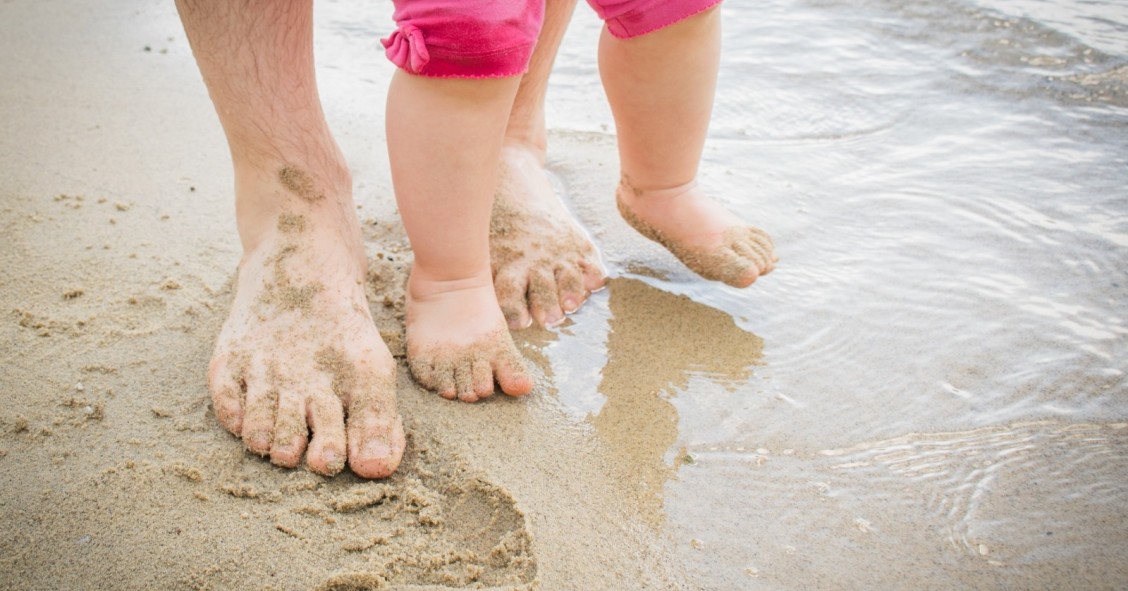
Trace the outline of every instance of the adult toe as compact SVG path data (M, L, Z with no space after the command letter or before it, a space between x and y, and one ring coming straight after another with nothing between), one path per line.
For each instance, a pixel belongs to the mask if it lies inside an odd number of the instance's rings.
M607 280L607 273L593 247L592 254L579 261L578 266L583 278L583 285L587 292L595 292L605 287Z
M353 472L364 478L383 478L393 473L400 464L406 443L402 422L395 408L394 375L375 374L365 379L360 379L350 397L348 412L348 452L349 464Z
M313 433L306 456L307 466L314 472L328 476L336 474L344 467L346 460L346 438L344 412L340 400L328 387L313 396L307 405L307 420Z
M528 290L528 297L530 312L535 322L543 326L551 326L560 322L564 315L558 297L558 290L554 275L547 270L542 269L533 272L530 278Z
M210 363L207 377L208 387L212 400L214 413L221 426L237 436L241 434L243 419L243 399L245 394L244 385L235 376L230 364L231 360L231 354L219 354L214 357Z
M588 293L584 286L583 276L578 268L571 266L564 266L556 270L556 282L558 290L558 297L561 308L565 313L571 313L577 310L586 299Z
M528 327L532 321L529 311L529 304L526 297L528 289L528 276L518 271L514 266L510 266L496 275L494 279L495 290L499 305L510 329L519 329Z
M268 380L265 369L258 363L252 363L247 380L247 390L242 429L242 438L247 449L260 455L268 455L271 447L275 422L275 414L278 398L278 392Z
M277 465L290 468L295 467L301 460L306 448L308 439L308 431L304 401L296 392L282 391L279 395L279 400L276 413L276 418L270 452L271 462Z

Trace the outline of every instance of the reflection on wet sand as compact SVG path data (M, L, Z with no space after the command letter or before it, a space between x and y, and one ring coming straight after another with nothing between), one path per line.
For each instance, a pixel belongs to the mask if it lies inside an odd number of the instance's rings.
M607 345L608 357L599 388L607 401L592 420L601 441L608 447L639 502L639 512L655 526L663 521L663 486L684 459L682 453L675 459L667 458L667 453L678 440L678 413L670 398L681 392L691 396L696 393L687 390L692 377L702 376L726 387L727 392L749 379L762 354L763 340L739 328L728 314L695 302L684 296L670 294L633 279L615 279L609 284L611 320Z

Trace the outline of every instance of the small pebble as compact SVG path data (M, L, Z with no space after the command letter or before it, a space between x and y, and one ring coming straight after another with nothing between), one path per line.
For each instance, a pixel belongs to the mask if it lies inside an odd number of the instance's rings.
M981 556L985 556L989 554L989 550L987 546L984 544L980 543L978 546L978 552Z
M703 541L700 540L695 538L690 541L692 547L699 550L704 548L705 545Z
M79 382L74 386L75 390L81 392L85 390L83 383Z
M753 567L749 567L744 570L745 574L751 577L758 577L760 573L759 569Z
M85 544L89 543L92 539L93 538L89 535L85 535L76 540L77 545L78 544Z

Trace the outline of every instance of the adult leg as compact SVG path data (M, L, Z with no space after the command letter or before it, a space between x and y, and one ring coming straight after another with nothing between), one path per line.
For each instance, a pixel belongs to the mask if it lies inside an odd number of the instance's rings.
M577 0L547 0L544 24L527 72L522 78L508 119L500 162L501 167L491 222L490 247L497 298L511 328L522 328L533 322L542 325L556 324L585 301L590 292L601 288L605 282L605 272L592 241L552 189L545 168L547 140L544 107L549 77L556 54Z
M197 62L224 129L234 164L237 225L244 250L238 273L235 299L220 334L207 375L217 419L252 451L270 457L275 464L295 467L305 454L309 469L327 475L340 471L346 462L361 477L383 477L396 470L406 442L395 404L394 363L371 319L364 291L366 261L352 197L350 172L326 125L315 84L312 45L312 0L290 2L205 0L177 0L177 6Z
M696 185L697 172L711 115L719 61L721 25L720 10L715 7L668 26L631 38L618 38L605 27L600 42L600 72L616 123L622 178L617 194L619 209L626 220L644 235L663 244L690 268L705 277L743 288L773 269L776 259L770 239L764 232L745 224Z

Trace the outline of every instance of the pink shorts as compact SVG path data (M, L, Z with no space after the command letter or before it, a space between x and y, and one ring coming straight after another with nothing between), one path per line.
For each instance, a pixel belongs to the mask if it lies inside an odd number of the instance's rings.
M519 75L526 71L543 22L544 0L394 0L397 30L383 41L388 59L409 73L432 77L485 78ZM632 38L663 28L720 4L721 0L587 0L605 22L611 34L619 38Z

